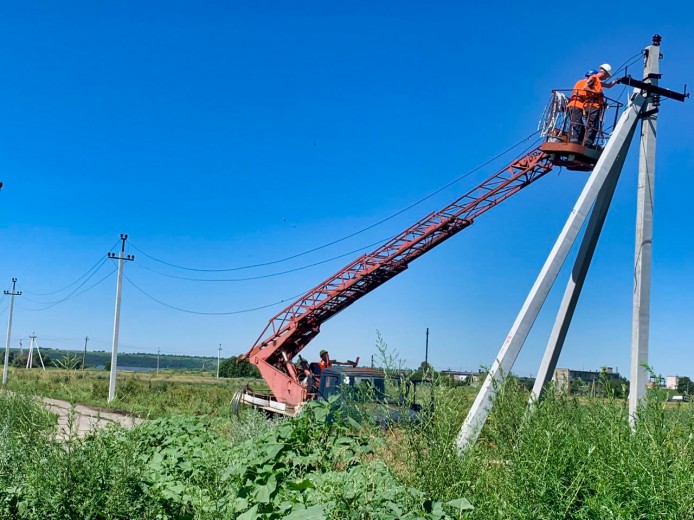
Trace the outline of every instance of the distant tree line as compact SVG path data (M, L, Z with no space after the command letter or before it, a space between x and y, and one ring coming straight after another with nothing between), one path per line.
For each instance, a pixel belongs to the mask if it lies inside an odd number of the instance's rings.
M26 350L20 355L19 351L10 351L9 356L9 365L15 367L23 368L27 366L28 354ZM41 351L41 358L45 366L51 366L52 359L50 355ZM41 362L38 353L33 353L33 360L32 364L33 368L41 368Z
M160 354L160 369L216 370L217 357L207 357ZM118 365L124 367L147 368L155 369L157 365L157 354L145 353L122 353L118 353ZM51 361L55 359L63 359L67 356L77 356L81 369L83 351L77 350L41 348L41 353L45 366L52 366ZM111 352L101 351L87 351L85 359L85 366L93 368L99 367L110 368ZM10 365L20 367L25 367L29 349L25 348L20 356L19 349L10 349ZM33 356L33 365L41 366L36 350Z
M231 378L238 378L242 377L253 378L261 378L260 374L256 366L248 362L243 362L239 363L238 360L240 356L233 356L220 362L220 377Z
M679 393L689 395L694 392L694 384L689 377L684 376L679 378L677 389Z

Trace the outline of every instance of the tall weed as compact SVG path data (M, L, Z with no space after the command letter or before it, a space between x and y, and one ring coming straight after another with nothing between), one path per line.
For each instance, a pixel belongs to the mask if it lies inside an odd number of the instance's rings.
M468 497L476 508L469 517L489 519L524 519L665 518L694 519L694 408L685 405L677 409L664 408L662 397L653 392L639 411L636 431L629 428L627 403L609 394L606 398L574 399L549 390L542 404L526 415L528 393L509 377L507 382L499 392L488 421L476 446L459 455L452 445L461 423L460 408L453 390L441 389L437 408L427 422L409 427L401 436L397 454L390 454L390 460L405 480L418 484L430 496L444 500L454 495Z

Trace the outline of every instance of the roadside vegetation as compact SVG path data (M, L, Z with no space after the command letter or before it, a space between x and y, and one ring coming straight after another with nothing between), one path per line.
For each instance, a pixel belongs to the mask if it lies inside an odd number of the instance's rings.
M236 390L252 380L254 387L263 388L262 380L253 380L249 378L215 378L213 374L207 373L179 371L163 371L158 374L150 372L119 372L117 380L117 395L114 401L107 403L109 380L109 372L104 370L88 370L50 368L45 371L38 369L29 370L12 368L8 378L7 388L11 391L64 400L106 410L127 412L145 418L155 418L179 414L206 415L217 417L228 417L230 399Z
M404 483L418 486L426 495L439 500L465 495L476 508L468 517L483 519L654 519L659 518L694 519L694 408L689 403L673 406L664 403L668 393L658 390L651 391L646 405L638 413L638 428L633 434L628 423L628 401L608 395L602 398L574 398L550 391L541 405L527 414L528 393L511 377L498 396L493 410L476 446L459 457L453 444L470 402L468 395L439 388L436 407L419 425L413 425L388 439L381 454Z
M526 413L528 390L511 377L500 391L492 412L476 446L460 455L455 448L455 437L474 396L474 388L453 386L446 378L417 390L421 409L418 420L384 428L352 414L344 417L339 401L311 403L297 419L271 420L249 409L239 418L227 415L231 394L244 380L220 380L183 374L126 374L119 383L118 408L144 411L152 419L129 431L115 426L80 439L72 434L66 442L56 436L55 419L27 394L72 396L72 401L105 403L105 395L92 395L95 383L107 389L107 373L56 370L11 372L11 392L0 392L0 518L264 519L510 519L694 519L694 404L665 402L667 395L655 389L638 415L638 428L632 433L627 420L627 402L610 391L602 397L572 397L549 391L546 400L530 414Z

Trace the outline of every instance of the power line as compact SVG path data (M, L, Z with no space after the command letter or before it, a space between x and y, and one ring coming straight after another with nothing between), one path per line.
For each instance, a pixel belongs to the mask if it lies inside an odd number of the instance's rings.
M189 271L202 272L228 272L268 266L280 263L300 257L331 246L363 233L388 221L406 212L455 184L493 162L517 147L528 141L540 131L536 131L531 134L517 143L488 160L404 208L366 227L337 239L293 255L270 261L261 263L229 268L211 269L196 268L178 265L155 257L147 253L131 242L131 246L140 253L150 259L173 268Z
M384 243L392 239L393 235L367 245L327 259L304 265L299 267L262 275L248 277L234 278L199 278L180 276L165 273L144 265L138 265L144 269L166 277L188 281L203 282L237 282L257 280L288 274L331 262L332 261L349 256L362 251L367 250ZM524 150L524 153L530 150L537 144L536 140L532 145Z
M69 284L62 288L55 291L44 293L40 293L29 291L24 291L27 293L36 296L49 296L54 295L63 291L73 286L79 282L85 277L90 274L94 269L98 270L105 261L106 260L102 257L83 274L78 278Z
M631 65L644 55L644 51L641 51L628 59L621 65L617 68L613 76L617 74L620 70L624 69L626 70Z
M23 307L26 310L34 312L35 311L40 311L48 309L60 304L68 300L79 296L98 286L113 274L116 270L115 268L105 276L95 283L81 291L77 292L80 288L86 284L98 271L94 271L90 277L85 280L74 290L65 297L55 302L52 302L40 308L34 309ZM104 262L108 259L104 259ZM103 266L103 262L101 265Z
M268 274L249 277L235 278L199 278L180 276L165 273L140 264L137 266L144 269L166 277L188 281L205 282L236 282L256 280L278 276L303 270L330 262L371 248L375 246L380 245L393 238L391 235L389 237L337 256L295 268Z
M128 283L145 296L155 302L168 308L179 311L199 315L232 315L246 313L264 309L284 303L290 300L294 300L305 293L303 292L279 301L257 307L225 312L204 312L185 309L171 305L151 295L142 289L131 280L128 276L124 274L124 277Z
M98 270L105 260L102 257L83 274L75 280L69 284L58 290L46 293L38 293L30 291L24 290L25 293L31 294L35 296L50 296L61 292L75 285L86 276L90 274L94 269ZM118 243L118 241L113 244L109 250L110 252Z

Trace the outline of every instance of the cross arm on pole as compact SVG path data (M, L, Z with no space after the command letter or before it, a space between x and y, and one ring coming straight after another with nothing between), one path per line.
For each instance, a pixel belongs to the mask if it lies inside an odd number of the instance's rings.
M640 89L652 95L657 95L668 98L678 101L683 102L691 95L686 90L686 84L685 87L685 91L681 93L643 81L634 79L630 76L625 76L616 80L616 83L620 83L629 86ZM654 78L648 77L649 80ZM658 74L654 76L661 76Z

